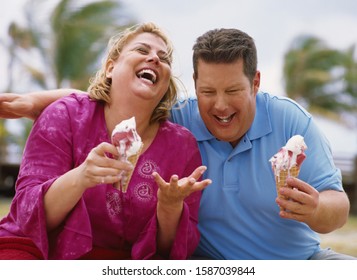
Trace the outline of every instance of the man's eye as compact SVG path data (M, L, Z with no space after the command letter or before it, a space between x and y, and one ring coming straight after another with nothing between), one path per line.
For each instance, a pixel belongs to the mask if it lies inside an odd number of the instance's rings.
M210 96L214 95L214 91L201 91L201 94L205 96Z
M238 94L244 90L242 89L230 89L232 90L228 90L227 93L227 94L231 95L235 95Z

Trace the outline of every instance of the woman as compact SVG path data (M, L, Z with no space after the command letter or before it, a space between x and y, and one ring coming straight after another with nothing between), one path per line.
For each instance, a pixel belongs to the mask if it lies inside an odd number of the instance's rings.
M204 171L196 142L188 130L167 121L169 111L177 96L177 90L171 72L172 46L160 29L151 22L130 29L111 40L107 57L89 88L89 96L73 94L58 101L46 109L36 121L27 142L16 186L17 190L8 215L0 223L0 250L0 258L11 258L13 244L22 249L29 245L35 257L47 259L92 259L105 258L144 259L157 258L185 259L191 255L198 244L197 216L201 191L209 184L210 180L197 181ZM114 159L119 154L110 141L110 136L116 124L133 116L136 118L137 130L142 139L144 146L125 194L113 187L122 171L131 171L132 165Z

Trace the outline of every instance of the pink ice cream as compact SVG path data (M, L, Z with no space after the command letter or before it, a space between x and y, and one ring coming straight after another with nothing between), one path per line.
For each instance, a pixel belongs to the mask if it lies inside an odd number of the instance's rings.
M281 170L289 170L295 166L299 168L306 156L304 152L307 148L306 143L305 145L304 138L300 135L295 135L289 139L285 146L280 149L269 161L271 162L273 170L274 170L275 176L279 176Z
M131 163L135 166L141 150L143 146L143 144L139 135L136 130L136 124L135 117L131 118L123 121L118 124L113 131L111 139L112 140L112 144L116 146L119 153L119 160L123 161L127 161ZM132 174L132 172L129 174L122 174L121 173L122 177L118 184L114 185L125 193Z

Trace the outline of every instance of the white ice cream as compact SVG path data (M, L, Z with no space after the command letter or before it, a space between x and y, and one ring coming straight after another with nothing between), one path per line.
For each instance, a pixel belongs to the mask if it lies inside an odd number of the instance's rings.
M131 156L138 153L142 146L142 142L140 137L136 130L136 124L135 117L131 118L123 121L118 124L115 128L112 133L112 142L118 149L118 151L123 160L127 160Z
M277 177L281 170L288 170L292 167L298 164L297 159L299 155L305 156L304 152L307 148L307 146L304 141L304 138L300 135L295 135L289 139L285 146L280 149L279 152L274 155L269 161L270 161L275 174Z

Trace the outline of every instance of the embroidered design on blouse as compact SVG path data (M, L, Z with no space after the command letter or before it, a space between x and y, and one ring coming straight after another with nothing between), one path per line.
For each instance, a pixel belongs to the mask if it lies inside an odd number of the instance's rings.
M136 185L133 192L135 197L139 200L143 202L147 202L152 200L153 198L153 186L150 184L146 182L142 182L144 183L138 184Z
M145 178L152 178L152 174L154 171L159 172L157 165L154 161L150 160L146 160L138 167L138 171L140 175L141 176Z
M106 195L106 204L109 215L109 216L114 217L118 215L118 214L122 212L122 202L118 192L107 192Z

